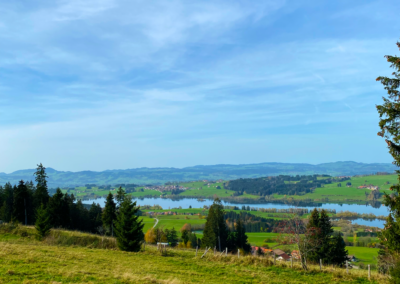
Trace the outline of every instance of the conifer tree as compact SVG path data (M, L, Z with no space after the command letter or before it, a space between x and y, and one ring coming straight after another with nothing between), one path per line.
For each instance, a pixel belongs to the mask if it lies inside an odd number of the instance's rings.
M115 230L117 238L117 244L120 249L124 251L131 251L136 252L140 250L143 242L144 236L142 230L144 226L143 221L136 215L139 209L140 208L136 206L136 202L132 203L131 198L125 198L121 205L120 209L115 226Z
M70 214L69 213L69 207L67 201L64 197L64 195L60 189L61 188L57 188L56 192L50 199L48 205L48 210L49 214L51 217L51 222L53 227L58 228L58 227L67 228L69 227Z
M178 243L178 239L177 232L174 227L170 230L166 230L166 234L167 240L171 247L175 247Z
M1 209L0 214L1 212L1 220L5 221L6 222L11 222L13 213L13 212L14 191L12 186L10 183L6 183L4 187L3 194L3 198L4 200Z
M383 76L379 76L376 80L381 82L388 94L387 98L383 97L383 105L376 105L380 118L379 126L381 130L377 135L384 138L390 153L394 160L393 164L400 166L400 92L400 57L387 55L385 57L390 64L390 67L395 70L392 74L391 78ZM393 184L390 188L394 194L389 195L385 194L384 199L385 204L390 212L386 220L386 224L379 237L382 245L388 250L381 255L387 254L392 256L398 260L392 265L399 266L399 261L398 256L400 253L400 171L397 170L399 184ZM396 273L392 275L394 281L400 282L400 276ZM391 271L398 271L399 267L395 268ZM400 42L396 42L399 49L400 49Z
M337 231L333 236L331 240L331 245L330 250L328 254L327 262L326 263L335 265L342 266L348 258L348 251L346 250L346 246L341 233Z
M114 201L114 198L111 192L110 192L107 197L105 207L103 211L102 217L103 225L106 228L110 230L112 236L114 235L113 232L113 223L115 222L116 218L116 205Z
M123 190L121 186L120 186L118 190L117 189L116 199L115 197L117 208L119 208L124 200L126 194L124 190Z
M36 208L40 206L42 204L46 207L49 200L49 196L47 184L47 179L46 168L40 163L37 167L36 172L33 174L37 177L35 177L35 181L37 182L36 189L34 195L34 199L35 206Z
M38 239L41 239L49 234L50 230L52 226L51 225L50 215L48 213L47 208L46 210L42 204L38 209L37 212L36 216L35 229L36 227L37 235Z
M239 218L236 224L236 247L242 249L246 252L250 252L251 248L250 244L248 242L248 236L247 238L245 227L244 227L242 222Z
M227 243L228 233L229 233L224 220L224 213L223 206L220 200L217 197L209 208L209 212L203 233L202 246L215 247L219 249L225 248Z
M28 189L25 184L23 180L21 180L18 185L18 187L16 187L14 191L13 212L13 221L17 221L23 224L27 225L27 205L29 201L29 198Z
M90 227L90 231L94 233L96 233L98 228L102 225L101 214L102 216L102 210L99 204L95 204L94 201L89 210Z
M322 259L324 263L329 263L330 253L333 246L334 248L334 244L332 244L332 237L333 231L329 216L326 210L322 209L320 214L319 225L319 229L321 241L321 246L317 251L317 252L319 259Z
M310 229L315 228L314 233L315 231L315 236L310 236L310 238L314 238L317 239L321 238L320 231L320 215L317 209L315 207L308 220L307 229ZM319 252L319 248L311 251L310 252L308 257L310 261L319 262L320 256Z

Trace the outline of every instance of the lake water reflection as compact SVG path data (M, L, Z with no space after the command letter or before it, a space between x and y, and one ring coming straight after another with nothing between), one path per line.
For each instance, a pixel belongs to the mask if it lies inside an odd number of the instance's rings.
M326 209L335 209L336 212L343 211L348 211L360 213L371 213L377 216L380 215L388 216L388 209L384 206L380 206L378 209L368 205L348 204L342 204L326 203L310 206L296 206L291 204L269 203L258 204L242 203L232 203L223 201L223 205L236 206L240 208L243 206L247 206L259 208L274 208L278 209L299 208L306 208L311 209L315 207ZM206 199L203 202L196 199L187 198L183 199L175 200L164 198L137 198L136 200L138 205L159 205L164 209L180 208L186 209L190 206L193 208L201 208L205 205L210 206L214 201ZM360 219L355 219L353 223L383 228L384 221L380 220L376 220L372 221ZM83 200L82 202L85 204L99 203L101 207L104 207L106 199L104 198L99 198L94 200Z

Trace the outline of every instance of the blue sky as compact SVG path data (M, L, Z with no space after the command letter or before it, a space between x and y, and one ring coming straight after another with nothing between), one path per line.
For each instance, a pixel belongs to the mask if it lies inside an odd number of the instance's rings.
M384 141L378 137L378 117L375 107L386 93L375 78L393 72L382 56L400 54L395 44L400 37L400 1L337 0L333 1L233 1L176 1L94 0L76 1L0 1L0 173L33 167L40 162L49 167L69 171L119 169L141 167L182 167L202 164L278 162L293 162L318 163L351 160L359 162L391 162Z

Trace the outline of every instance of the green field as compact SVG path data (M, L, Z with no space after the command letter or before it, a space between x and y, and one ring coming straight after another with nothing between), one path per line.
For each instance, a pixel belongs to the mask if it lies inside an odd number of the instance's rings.
M390 193L390 186L397 183L397 175L372 175L363 177L353 177L348 181L341 182L342 187L337 187L338 183L327 184L322 188L317 188L314 192L299 196L293 195L285 195L273 194L274 199L312 200L318 202L328 202L355 203L366 202L365 192L369 193L372 191L368 189L358 189L357 187L365 184L370 185L379 186L382 193ZM215 182L217 183L199 181L197 182L182 182L178 184L188 189L178 195L184 197L212 198L216 196L220 198L228 197L232 198L234 191L223 188L223 182ZM92 187L90 190L85 187L77 187L73 190L69 190L69 193L82 198L95 198L107 195L111 191ZM130 193L128 194L135 197L143 197L148 196L159 197L161 193L155 190L147 190ZM245 199L259 199L259 196L247 194L244 194L236 198ZM346 182L352 182L351 188L346 186ZM163 192L162 195L170 195L170 192ZM116 194L116 188L113 188L112 193ZM144 187L137 187L136 190L139 190ZM63 192L67 192L64 188Z
M369 264L376 264L377 262L377 258L379 249L375 248L359 247L349 247L349 246L345 248L348 250L348 254L351 255L355 255L358 260L359 261L355 262L356 265L360 263Z
M316 283L388 283L385 278L373 271L371 281L367 280L367 270L352 270L347 275L344 269L326 267L323 272L319 272L319 266L310 266L310 271L303 272L297 262L292 270L289 264L278 262L274 266L272 259L249 256L242 256L238 259L236 255L221 256L215 256L210 252L205 258L195 257L195 250L185 249L169 249L166 255L162 256L154 247L147 245L145 251L134 253L120 251L114 248L110 249L93 248L91 244L81 245L85 238L96 238L100 241L102 237L79 233L79 237L74 239L80 243L65 245L51 245L52 240L40 242L36 240L29 235L25 237L19 236L12 238L0 232L0 284L35 283L51 284L62 283L113 283L117 284L130 283L170 283L174 284L187 283ZM62 231L63 235L78 234L74 232Z

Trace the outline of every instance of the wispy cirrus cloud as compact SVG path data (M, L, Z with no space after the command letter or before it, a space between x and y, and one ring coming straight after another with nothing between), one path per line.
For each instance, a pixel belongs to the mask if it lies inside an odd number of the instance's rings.
M307 155L297 155L298 149L308 149L306 144L318 138L347 147L340 135L353 139L366 135L373 142L377 119L374 106L380 100L381 88L374 80L377 75L391 73L382 55L396 53L395 38L389 28L379 34L374 31L381 29L379 17L365 18L365 12L353 13L351 9L380 10L379 5L357 1L349 5L337 4L315 12L319 5L295 1L259 1L253 4L246 1L171 1L75 0L71 1L9 1L0 6L0 131L7 139L0 142L0 155L16 161L0 171L28 167L42 155L51 166L61 169L98 169L143 166L181 166L205 163L283 161L299 161ZM369 162L380 158L386 150L376 150L376 156L364 157L367 145L346 152L350 159ZM311 161L331 161L342 155L337 149L328 154L321 149ZM282 148L276 140L289 139L304 143L292 148ZM94 159L108 151L106 157L99 163ZM123 166L115 156L125 156ZM213 158L207 162L207 153L213 153ZM35 150L42 149L41 154L31 154ZM356 22L363 18L362 26ZM74 161L80 161L77 168Z

